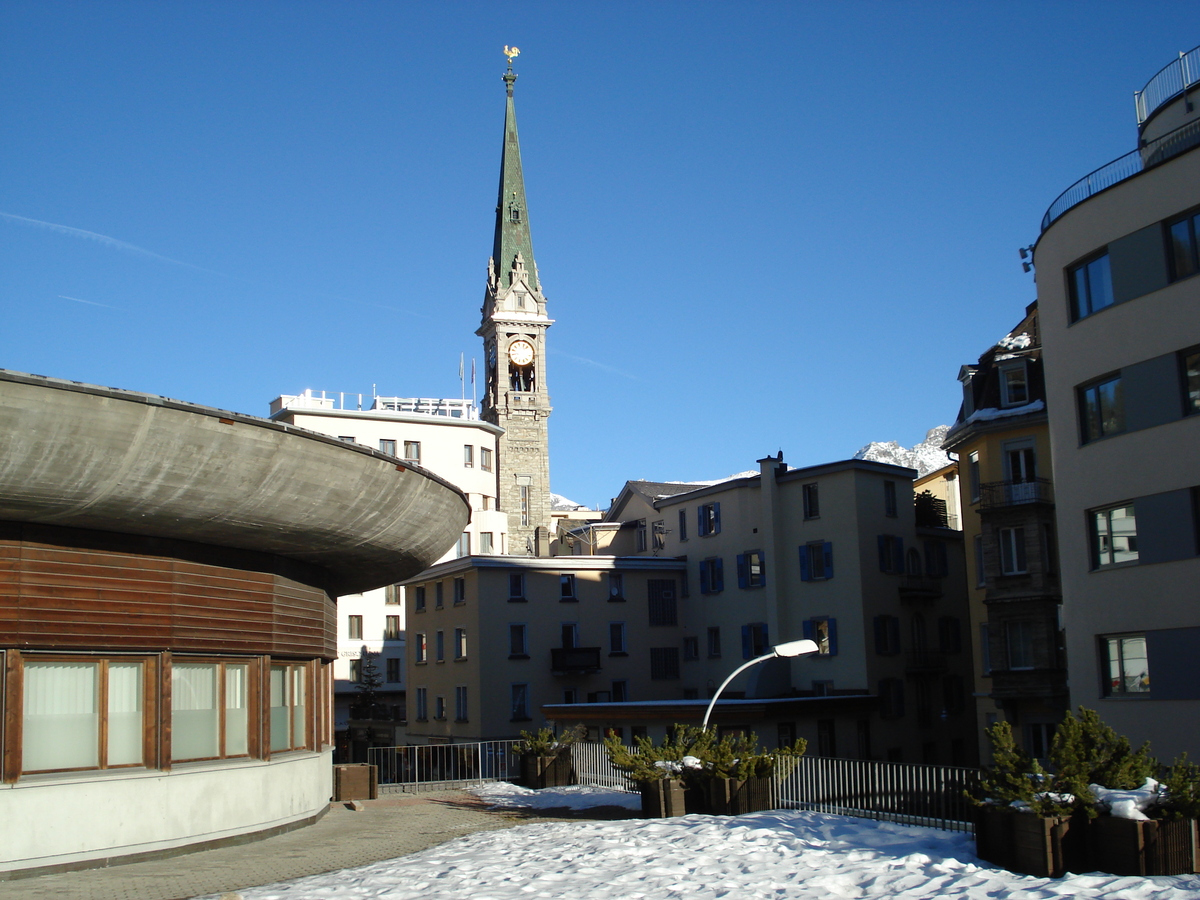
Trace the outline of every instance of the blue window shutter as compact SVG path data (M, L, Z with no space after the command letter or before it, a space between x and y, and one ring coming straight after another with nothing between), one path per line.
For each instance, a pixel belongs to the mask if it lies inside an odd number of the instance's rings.
M746 558L745 554L738 554L736 557L737 572L738 584L739 588L748 588L748 576Z
M875 650L876 654L887 654L887 621L885 616L876 616L874 619L874 632Z
M825 542L823 546L824 576L826 580L833 578L833 551L831 542Z
M723 558L718 557L713 561L715 562L714 571L714 579L713 592L719 592L723 590Z
M709 575L707 561L702 560L699 567L700 581L700 594L706 594L710 593Z
M799 563L801 580L805 582L811 581L811 573L809 567L809 557L807 545L799 545Z
M715 534L721 532L720 505L719 501L712 504L713 508L713 517L714 521L713 526L713 533Z
M880 570L886 572L891 570L889 549L886 535L881 535L877 537Z
M804 639L815 640L815 623L810 620L802 621L802 630Z
M697 536L703 536L706 534L705 527L705 518L703 505L697 507Z
M751 633L749 625L743 625L741 630L742 632L742 646L743 658L747 660L751 658L752 647L751 642Z
M767 583L766 568L766 561L765 552L759 552L760 568L760 579L759 586L765 587Z
M679 540L687 540L687 515L686 510L682 509L678 512L679 526Z
M894 570L898 573L903 574L905 570L903 539L897 535L894 539L895 566Z
M829 649L829 656L837 655L838 650L836 618L828 618L827 622Z

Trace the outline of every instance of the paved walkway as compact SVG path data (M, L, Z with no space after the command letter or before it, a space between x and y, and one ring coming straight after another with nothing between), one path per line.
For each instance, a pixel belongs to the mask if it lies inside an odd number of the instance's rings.
M264 840L157 860L0 882L0 900L180 900L205 895L233 894L240 889L357 866L410 854L473 832L500 829L537 821L567 821L582 818L626 817L633 814L614 810L597 810L574 815L565 811L490 810L474 796L456 790L432 793L385 795L374 801L364 801L365 810L356 812L337 802L317 824Z

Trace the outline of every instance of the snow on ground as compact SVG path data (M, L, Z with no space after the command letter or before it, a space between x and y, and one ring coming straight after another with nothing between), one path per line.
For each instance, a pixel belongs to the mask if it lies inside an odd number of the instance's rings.
M987 866L975 857L970 835L808 812L775 811L736 817L694 815L670 819L535 824L473 834L404 858L239 892L245 900L540 900L717 900L925 900L932 897L977 900L1196 900L1200 897L1200 876L1137 878L1098 874L1049 879L1021 876Z
M641 795L602 787L577 785L534 790L506 782L492 782L469 788L469 792L492 804L494 808L524 808L543 809L566 808L577 810L606 806L637 810L641 810Z

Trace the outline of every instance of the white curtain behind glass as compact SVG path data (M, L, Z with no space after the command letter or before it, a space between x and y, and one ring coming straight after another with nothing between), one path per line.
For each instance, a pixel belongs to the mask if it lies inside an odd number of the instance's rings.
M285 750L289 748L290 730L289 725L288 672L285 666L272 666L270 672L270 746L272 751Z
M99 765L98 663L28 662L24 667L23 771L95 767Z
M248 666L226 664L225 669L225 717L225 756L248 755Z
M178 760L218 757L219 715L217 691L217 666L213 664L175 664L172 668L172 759Z
M135 765L142 763L143 714L142 705L142 662L111 662L108 667L108 733L107 766Z
M292 722L293 726L292 747L303 747L305 743L305 708L306 690L305 677L306 673L303 668L297 666L292 668L293 678L293 694L292 698L293 714Z

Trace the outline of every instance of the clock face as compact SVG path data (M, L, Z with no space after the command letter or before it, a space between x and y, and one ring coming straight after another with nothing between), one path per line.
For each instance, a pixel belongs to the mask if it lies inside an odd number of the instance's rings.
M530 364L534 358L534 347L528 342L523 340L519 340L512 343L509 348L509 357L512 362L519 366L524 366Z

